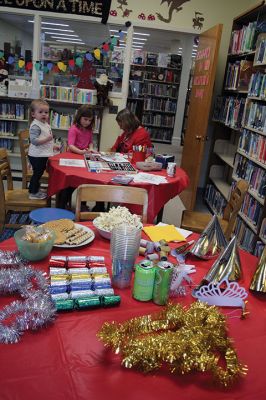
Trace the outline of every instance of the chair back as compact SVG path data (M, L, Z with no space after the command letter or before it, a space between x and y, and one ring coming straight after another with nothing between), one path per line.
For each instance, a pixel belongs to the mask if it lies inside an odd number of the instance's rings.
M27 188L27 183L30 179L31 175L31 172L28 167L28 160L27 158L29 146L29 130L28 129L21 131L18 133L19 139L20 152L21 156L22 174L22 188L25 189Z
M119 204L127 204L142 205L142 213L141 218L143 223L147 223L148 198L148 194L146 189L141 188L124 186L108 185L86 184L78 187L77 191L76 208L76 221L85 220L91 220L98 216L100 212L81 212L81 201L103 202L107 202Z
M228 224L225 232L225 236L230 239L231 234L233 231L235 226L237 215L239 211L244 200L244 198L249 186L247 182L246 181L242 179L238 181L234 190L232 190L230 198L228 203L224 210L223 217L224 220L228 221Z

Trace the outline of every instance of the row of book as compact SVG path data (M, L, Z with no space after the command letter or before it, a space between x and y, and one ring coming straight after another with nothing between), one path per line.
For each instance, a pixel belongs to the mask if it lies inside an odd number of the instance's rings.
M261 72L257 72L253 74L252 75L250 79L248 91L248 95L251 96L260 97L261 99L265 99L266 97L266 74Z
M172 136L172 130L170 129L163 129L155 128L148 126L150 127L146 127L147 130L150 134L150 138L153 140L155 140L167 142L171 142Z
M256 242L255 247L253 255L254 253L254 257L255 256L260 258L264 249L265 245L263 242L259 240L259 241Z
M238 239L238 243L240 247L247 251L251 253L254 251L254 248L256 237L255 233L251 230L243 220L242 218L238 216L237 218L235 230L234 232Z
M175 113L176 112L176 108L177 102L169 99L148 98L145 98L144 101L144 110L147 111L158 111L171 112Z
M0 138L0 148L6 148L7 150L12 152L14 147L14 140L10 139L4 139Z
M245 105L245 98L241 97L242 98L238 98L231 96L218 96L215 101L213 115L213 119L217 121L221 122L235 129L240 129L242 125L242 121Z
M17 103L1 103L0 106L0 118L6 118L22 120L26 119L26 109L25 105Z
M50 115L50 122L51 128L66 129L68 129L73 123L74 115L72 114L66 114L57 112L53 110L51 110Z
M167 68L180 68L182 65L182 56L176 54L160 53L146 52L140 49L133 49L132 54L132 64L144 65L149 66L155 66Z
M174 72L173 70L164 70L163 72L159 71L160 72L150 71L145 71L143 75L143 79L152 80L158 80L162 82L171 83L179 83L180 81L180 72L179 74Z
M248 101L246 105L245 114L243 120L243 125L260 131L264 133L266 133L266 105L259 103L261 102L255 101Z
M257 227L260 219L261 218L263 209L259 202L252 196L248 193L247 193L241 206L240 210L254 226L255 227Z
M248 130L249 129L243 129L243 130L240 135L238 148L247 154L247 155L255 160L259 161L263 163L266 163L266 137L256 133Z
M206 202L208 203L211 208L218 216L222 216L227 203L223 196L221 194L215 187L214 185L210 184L209 183L206 187L205 193L204 197Z
M178 87L176 86L160 84L148 83L147 82L143 85L143 89L142 94L145 95L149 95L164 96L173 98L177 98L178 94Z
M251 77L253 70L253 63L252 61L244 60L240 60L242 61L237 61L233 63L228 63L226 75L225 80L225 87L226 89L235 90L247 90L248 88Z
M173 128L174 124L175 117L173 116L157 114L158 115L154 114L150 113L152 114L143 114L142 120L142 124L147 124L152 125L156 127L166 127Z
M10 121L0 121L0 134L4 136L15 136L16 132L16 124L14 122Z
M82 89L75 87L66 87L46 85L41 85L40 92L40 96L52 100L57 100L76 103L87 104L95 104L95 97L96 91L87 89Z
M239 54L252 51L254 50L256 41L256 29L257 25L256 20L255 22L251 22L247 25L244 25L241 29L237 30L233 30L231 34L231 38L229 48L229 53L234 54Z
M264 200L266 193L266 171L258 166L256 164L239 154L237 154L236 157L234 169L233 176L239 179L244 179L249 183L250 187L257 195L259 197Z
M262 65L266 64L266 37L264 37L259 40L258 46L256 50L256 53L254 62L257 64L262 64Z

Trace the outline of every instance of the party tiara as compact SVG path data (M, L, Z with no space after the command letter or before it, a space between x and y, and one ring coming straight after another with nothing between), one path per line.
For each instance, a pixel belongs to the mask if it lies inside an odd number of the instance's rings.
M246 299L248 295L247 291L236 282L229 282L227 277L222 280L222 281L215 283L212 282L206 285L200 287L194 291L193 296L199 300L207 303L210 305L222 306L231 307L240 307L244 308L245 306L244 300Z

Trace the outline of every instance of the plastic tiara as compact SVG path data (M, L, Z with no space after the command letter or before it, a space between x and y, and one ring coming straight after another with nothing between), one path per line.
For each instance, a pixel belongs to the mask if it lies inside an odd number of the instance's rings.
M207 303L211 305L230 307L241 307L244 311L245 307L245 303L244 301L248 295L247 291L236 282L229 282L227 277L221 281L217 283L211 283L202 286L194 291L193 296L199 300Z

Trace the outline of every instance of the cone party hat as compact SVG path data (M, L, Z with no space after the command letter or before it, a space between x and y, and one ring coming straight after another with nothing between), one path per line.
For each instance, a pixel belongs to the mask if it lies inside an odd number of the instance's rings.
M215 257L226 247L227 243L218 219L215 214L209 223L191 249L190 253L200 258L205 259L209 259Z
M256 291L266 293L266 246L265 246L261 256L258 263L257 268L255 272L251 282L250 289Z

